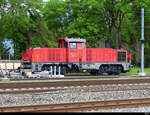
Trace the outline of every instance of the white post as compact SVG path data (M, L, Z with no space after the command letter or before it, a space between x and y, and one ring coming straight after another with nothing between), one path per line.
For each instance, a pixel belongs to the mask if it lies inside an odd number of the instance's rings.
M60 67L59 65L58 75L60 76Z
M144 36L144 8L142 8L141 11L141 73L138 74L144 76L147 74L145 73L144 72L144 41L145 43Z
M56 77L56 66L54 66L54 77Z

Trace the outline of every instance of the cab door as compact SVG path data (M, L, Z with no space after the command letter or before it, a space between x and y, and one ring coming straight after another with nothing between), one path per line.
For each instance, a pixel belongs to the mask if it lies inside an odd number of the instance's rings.
M78 56L77 51L78 51L77 47L77 43L75 42L71 42L69 43L68 54L68 58L69 56L68 62L71 63L77 63L78 61Z
M77 43L78 53L78 59L79 63L87 62L86 61L86 52L85 43Z
M85 48L86 50L85 45L86 44L79 42L70 42L69 44L68 53L69 61L68 59L69 63L81 63L86 61L86 53L84 52L86 52Z

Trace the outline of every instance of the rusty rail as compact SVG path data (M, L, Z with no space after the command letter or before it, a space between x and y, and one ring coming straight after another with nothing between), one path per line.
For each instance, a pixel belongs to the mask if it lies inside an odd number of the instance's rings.
M136 99L120 100L103 101L87 102L73 103L57 104L41 105L24 106L8 107L0 107L0 112L78 112L94 110L104 110L108 109L123 108L130 108L137 107L150 106L150 98L139 98L141 99Z

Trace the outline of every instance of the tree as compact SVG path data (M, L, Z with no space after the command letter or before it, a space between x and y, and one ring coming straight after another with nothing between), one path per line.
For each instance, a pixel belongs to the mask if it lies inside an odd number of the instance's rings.
M52 0L47 3L47 4L44 11L44 16L48 26L50 30L52 30L55 35L56 38L68 36L69 37L79 37L86 38L88 42L87 41L87 46L90 47L98 47L98 44L95 44L95 40L98 40L104 37L102 32L100 31L104 31L103 28L101 28L102 21L104 21L101 15L102 13L101 8L102 10L102 4L100 1L94 0L86 1L88 0L68 0L64 1L60 0Z
M94 48L99 47L99 43L102 41L110 43L110 48L116 48L118 49L123 48L128 50L132 54L133 64L140 65L140 47L141 43L140 38L141 34L141 7L145 8L145 38L147 42L145 44L145 62L146 66L150 66L149 64L150 56L149 49L150 51L150 34L149 30L150 22L150 1L148 0L86 0L50 0L44 4L42 0L1 0L0 3L0 49L1 53L4 48L2 42L5 38L12 40L14 45L16 59L20 59L21 55L20 54L30 47L57 47L57 38L68 36L69 37L79 37L87 39L87 47L91 47Z
M115 46L118 50L121 46L121 40L120 38L121 26L123 22L126 15L127 14L131 11L131 1L123 0L106 0L102 1L104 2L104 9L103 9L105 16L106 22L109 32L109 36L110 40L109 40L110 42L115 41Z
M31 0L33 1L25 0L7 0L7 2L4 0L3 0L4 2L2 6L1 15L1 22L4 22L2 36L4 38L12 39L14 44L15 54L16 58L20 58L21 57L21 53L26 49L30 47L48 47L52 45L55 46L49 42L53 39L53 37L47 27L47 26L43 20L42 14L41 12L42 6L43 8L42 0Z

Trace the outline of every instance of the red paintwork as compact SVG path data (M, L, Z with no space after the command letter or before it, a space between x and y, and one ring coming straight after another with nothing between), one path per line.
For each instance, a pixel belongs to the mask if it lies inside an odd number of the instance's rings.
M40 48L36 49L31 49L26 51L26 55L28 55L28 58L24 57L25 56L23 53L22 57L22 60L26 60L27 59L29 61L33 63L36 62L66 62L66 48Z
M30 62L32 61L32 48L26 50L26 55L27 55Z
M41 62L41 63L45 62L50 63L48 62L57 63L62 62L67 63L65 62L72 63L85 63L96 62L113 63L117 62L117 51L125 51L127 50L120 49L120 50L104 48L86 48L86 43L84 43L84 48L82 48L82 44L80 43L81 42L77 43L77 49L71 49L68 42L68 48L64 48L65 38L62 38L58 39L58 44L61 39L62 43L62 48L39 48L35 49L29 48L31 49L26 50L26 53L23 53L22 56L22 60L26 60L32 62L30 63L37 62Z
M87 48L87 52L86 50L87 56L87 62L113 62L111 63L116 62L117 62L117 50L113 49L99 48Z
M29 60L29 58L27 54L26 53L22 53L21 56L22 56L22 60Z
M86 62L86 52L85 51L87 50L83 49L69 49L68 52L68 62L72 63L70 62L77 63L82 62Z
M131 54L127 54L127 62L130 62L131 64Z

